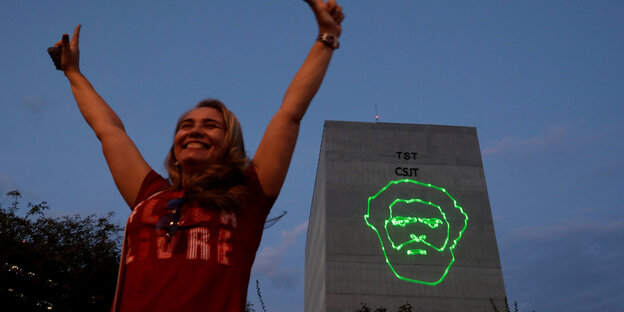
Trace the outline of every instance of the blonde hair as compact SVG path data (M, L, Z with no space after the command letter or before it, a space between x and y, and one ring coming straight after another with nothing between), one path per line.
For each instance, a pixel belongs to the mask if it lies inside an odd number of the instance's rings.
M241 127L236 117L221 101L214 99L206 99L195 105L194 109L206 107L213 108L220 112L223 118L225 131L225 152L220 162L207 164L203 169L191 174L184 174L175 157L173 144L165 161L165 167L168 172L172 190L185 190L185 198L190 201L195 201L206 207L215 206L219 208L228 210L235 209L239 200L246 195L247 191L243 184L244 180L244 170L249 164L249 160L246 155ZM178 120L174 134L178 131L183 120L192 110L184 113Z

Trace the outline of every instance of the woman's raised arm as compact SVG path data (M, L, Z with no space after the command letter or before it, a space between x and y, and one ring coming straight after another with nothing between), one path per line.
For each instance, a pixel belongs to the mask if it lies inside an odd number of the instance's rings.
M71 86L72 91L81 113L100 141L102 145L103 152L114 180L122 196L129 205L133 206L144 178L151 169L127 134L121 121L115 113L101 97L80 70L79 65L79 38L81 25L77 25L70 43L68 34L64 34L62 38L55 46L62 47L61 67Z
M306 0L315 15L319 28L319 39L315 42L303 64L291 82L286 92L281 106L270 122L262 139L252 162L255 167L259 180L265 194L274 196L278 194L285 179L298 136L300 122L304 115L312 99L318 90L328 67L334 50L337 46L337 40L341 33L341 23L344 18L341 7L334 0L330 0L326 3L322 0Z

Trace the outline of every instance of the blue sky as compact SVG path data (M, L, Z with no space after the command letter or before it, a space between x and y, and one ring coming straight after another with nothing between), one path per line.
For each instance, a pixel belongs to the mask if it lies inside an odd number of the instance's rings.
M305 234L324 120L375 121L375 104L383 122L475 126L478 130L508 298L519 301L521 311L621 311L624 283L622 240L624 236L624 200L619 196L623 186L624 123L620 120L624 113L624 1L389 1L347 0L340 2L346 14L342 39L323 85L304 120L290 172L273 212L288 210L287 217L265 232L251 279L260 281L268 310L274 312L303 310L303 283ZM247 148L252 155L288 84L316 37L316 26L309 8L300 0L261 1L106 1L5 1L0 4L0 38L4 44L1 50L0 93L0 193L19 188L28 202L48 201L55 215L115 212L118 223L124 223L129 213L108 172L97 140L80 116L64 76L53 68L45 49L81 24L81 69L125 123L126 128L148 162L160 173L177 117L201 99L211 96L223 100L238 116L244 129ZM253 286L249 298L258 306Z

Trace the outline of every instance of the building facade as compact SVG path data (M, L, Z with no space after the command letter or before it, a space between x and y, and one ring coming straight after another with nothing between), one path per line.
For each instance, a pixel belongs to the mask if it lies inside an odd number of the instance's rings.
M365 303L374 310L379 307L387 308L389 312L406 303L412 304L415 311L492 311L490 297L500 306L506 296L476 129L471 127L326 121L324 128L306 241L305 292L305 312L351 312Z

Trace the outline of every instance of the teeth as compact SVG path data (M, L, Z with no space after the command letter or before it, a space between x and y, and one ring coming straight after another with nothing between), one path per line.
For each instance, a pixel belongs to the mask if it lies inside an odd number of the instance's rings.
M205 146L205 145L201 143L197 143L194 142L187 144L187 148L204 148Z

